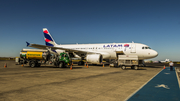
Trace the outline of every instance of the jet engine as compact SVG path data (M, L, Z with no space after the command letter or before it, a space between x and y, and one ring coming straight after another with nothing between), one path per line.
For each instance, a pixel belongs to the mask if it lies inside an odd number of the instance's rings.
M86 61L94 64L98 64L101 63L103 58L101 54L88 54L86 57Z

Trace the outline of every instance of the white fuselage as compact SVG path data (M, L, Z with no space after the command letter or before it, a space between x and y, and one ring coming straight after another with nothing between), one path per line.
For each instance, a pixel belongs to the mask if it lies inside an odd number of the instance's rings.
M86 51L87 53L90 52L94 52L102 54L104 60L105 59L116 59L117 57L117 53L122 52L126 55L137 55L139 60L141 60L153 58L157 56L159 54L154 50L150 49L147 45L138 43L107 43L103 44L81 44L59 45L55 45L55 47L68 48L68 49L79 50ZM57 52L59 51L57 50L56 50Z

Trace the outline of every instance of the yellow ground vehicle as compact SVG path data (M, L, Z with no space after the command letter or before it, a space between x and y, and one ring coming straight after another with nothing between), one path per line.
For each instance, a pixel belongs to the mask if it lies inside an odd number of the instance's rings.
M63 52L59 54L55 53L57 54L52 54L47 50L33 49L29 49L31 50L22 50L20 53L20 58L16 58L16 62L18 62L20 64L24 64L29 63L29 66L32 67L40 67L42 63L46 63L48 60L48 63L51 63L57 67L61 67L59 68L64 67L70 65L71 65L71 60L68 53Z
M45 60L46 58L48 53L44 52L21 52L20 55L21 58L32 59Z
M17 62L20 64L25 64L29 62L30 67L37 67L41 66L42 60L47 61L50 59L51 54L48 52L33 51L21 51L20 54L20 58L16 59L16 63Z

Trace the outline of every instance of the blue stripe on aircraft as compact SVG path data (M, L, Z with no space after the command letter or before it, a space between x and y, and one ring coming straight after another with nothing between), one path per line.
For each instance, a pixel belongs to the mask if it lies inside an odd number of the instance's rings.
M46 42L46 46L55 46L53 44Z
M47 35L49 34L44 33L45 38L50 40L52 41L54 40L50 37L52 36Z

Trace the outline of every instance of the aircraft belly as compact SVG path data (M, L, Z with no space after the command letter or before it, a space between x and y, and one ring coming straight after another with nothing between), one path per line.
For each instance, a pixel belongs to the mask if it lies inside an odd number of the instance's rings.
M104 58L105 59L110 59L108 58L115 59L116 57L116 52L109 52L109 56Z

